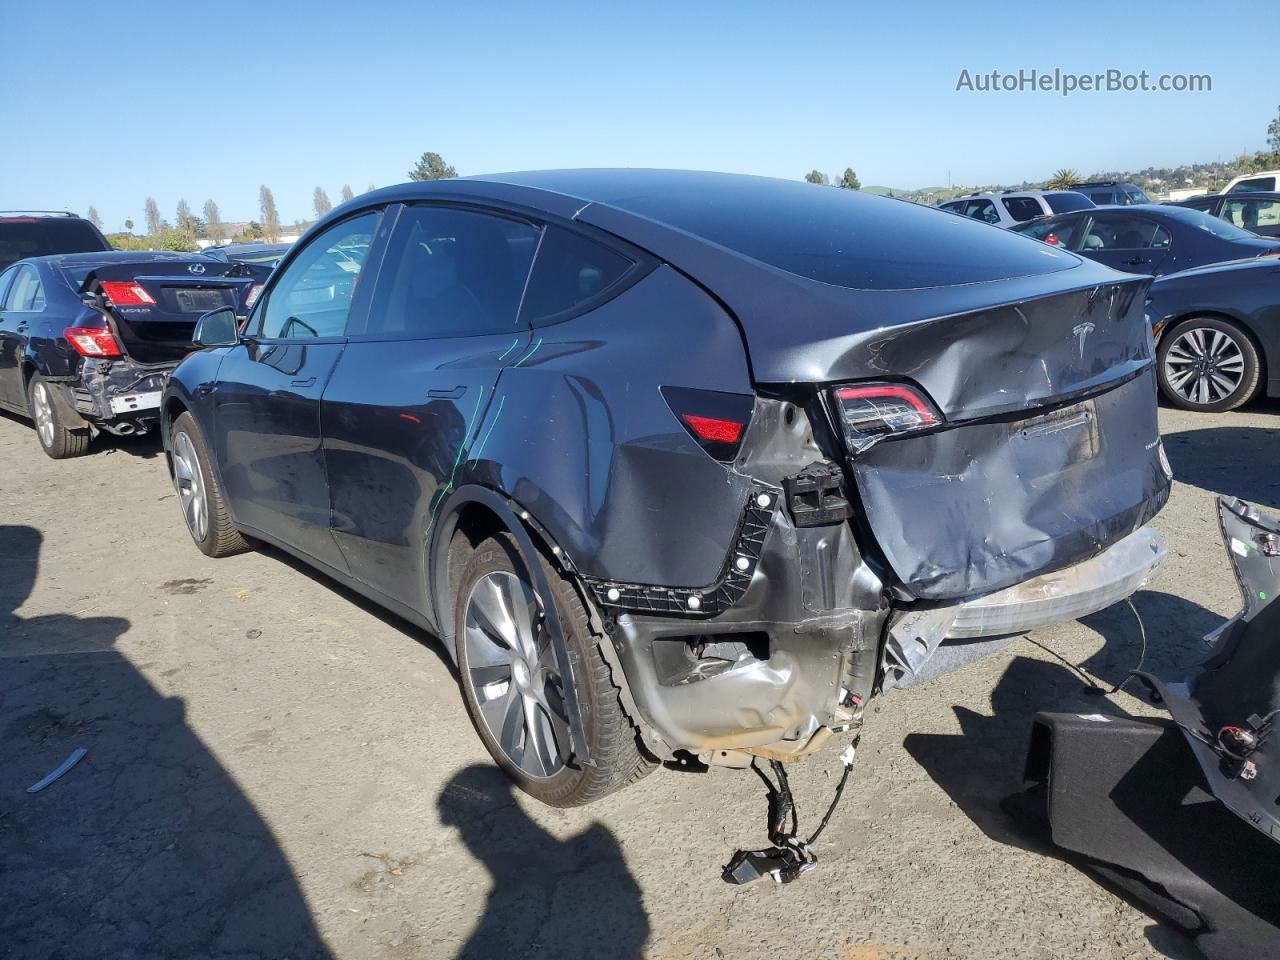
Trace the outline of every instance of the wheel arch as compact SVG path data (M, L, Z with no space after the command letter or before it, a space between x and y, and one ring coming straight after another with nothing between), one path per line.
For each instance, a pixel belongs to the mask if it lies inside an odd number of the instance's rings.
M437 626L451 658L456 659L451 591L451 553L460 522L469 524L464 529L474 533L486 528L493 533L495 522L513 538L536 593L545 599L553 596L538 555L549 552L538 544L548 548L554 565L578 588L563 552L549 540L528 511L505 495L492 488L478 485L465 485L453 491L440 506L428 543L427 568L429 594ZM584 764L594 765L584 731L565 642L564 630L554 603L547 600L543 605L544 622L562 668L567 672L564 696L574 750Z

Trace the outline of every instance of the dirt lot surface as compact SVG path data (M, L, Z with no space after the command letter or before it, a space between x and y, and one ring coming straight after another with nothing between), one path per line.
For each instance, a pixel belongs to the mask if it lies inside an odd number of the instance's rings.
M735 846L763 844L764 799L758 781L744 773L682 774L665 771L590 808L557 812L515 794L493 770L468 721L447 655L437 642L273 551L209 561L190 544L155 441L98 442L82 461L50 462L23 421L0 417L0 956L25 958L172 957L300 958L597 957L919 960L931 958L1195 957L1189 945L1067 863L1023 840L997 804L1019 784L1031 716L1043 708L1099 710L1067 663L1112 684L1136 663L1139 642L1126 606L1035 634L978 665L875 703L847 798L819 846L819 870L789 886L728 887L718 873ZM1214 490L1280 508L1280 404L1229 415L1195 416L1163 409L1162 424L1178 483L1156 525L1167 538L1170 559L1162 578L1135 598L1152 641L1147 666L1164 677L1180 675L1200 657L1200 636L1238 608L1238 596L1215 529ZM810 827L831 795L837 749L793 767L792 780ZM80 746L89 750L79 765L38 795L25 791ZM1121 693L1108 710L1150 712L1139 700Z

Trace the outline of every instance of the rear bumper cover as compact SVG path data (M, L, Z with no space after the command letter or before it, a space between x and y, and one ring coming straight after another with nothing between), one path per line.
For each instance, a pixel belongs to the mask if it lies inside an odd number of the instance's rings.
M996 592L954 603L903 613L889 627L885 652L885 688L913 686L945 671L930 662L945 641L967 641L1016 636L1038 628L1086 616L1129 597L1159 575L1167 552L1162 537L1152 528L1142 527L1096 556L1067 568L1033 578ZM978 656L992 649L976 643L971 648ZM958 657L961 663L978 657Z

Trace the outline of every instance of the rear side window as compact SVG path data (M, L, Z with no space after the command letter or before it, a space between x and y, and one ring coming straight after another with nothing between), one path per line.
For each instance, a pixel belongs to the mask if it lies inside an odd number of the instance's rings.
M1090 193L1090 198L1095 205L1112 205L1116 204L1116 193L1112 191Z
M994 204L990 200L982 199L969 201L966 205L963 215L991 224L999 224L1000 216Z
M526 323L544 325L565 317L575 310L601 300L636 264L632 259L580 233L549 225L545 230L525 295L521 314Z
M479 212L446 207L414 206L403 209L385 254L365 334L406 339L460 337L513 332L524 327L518 314L540 230L529 223Z
M1013 218L1020 222L1032 219L1043 215L1044 211L1037 200L1027 197L1018 198L1014 197L1011 198L1002 198L1002 202L1006 209Z
M964 206L963 202L950 202L941 205L941 209L945 210L952 213L960 214Z
M1083 221L1083 217L1072 217L1047 220L1016 229L1021 234L1064 249L1074 249L1074 241L1080 225Z
M67 217L16 217L0 219L0 270L18 260L31 257L62 253L92 252L110 250L109 246L88 221Z
M1225 200L1219 216L1228 223L1246 230L1254 231L1262 227L1280 227L1280 201L1253 199Z
M15 311L36 311L43 310L46 304L45 294L36 270L27 264L18 269L17 273L5 299L4 309Z
M1241 181L1233 186L1230 191L1232 193L1250 191L1272 191L1276 189L1276 182L1277 178L1273 176L1248 179Z
M1095 204L1083 194L1075 192L1062 192L1060 193L1046 194L1044 198L1054 213L1062 213L1091 208Z
M379 220L379 214L370 212L339 223L313 239L288 265L271 290L263 315L261 335L268 338L291 339L309 339L342 336L358 280Z

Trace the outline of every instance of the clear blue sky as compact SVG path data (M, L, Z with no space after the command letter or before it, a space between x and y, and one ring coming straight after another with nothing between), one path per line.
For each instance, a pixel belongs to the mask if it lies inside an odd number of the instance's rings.
M0 0L6 37L0 84L0 207L97 208L110 230L130 217L141 225L144 199L153 195L169 219L180 197L196 209L213 197L227 220L256 218L258 184L271 186L284 221L311 216L312 190L321 184L335 201L344 182L356 189L399 182L423 150L437 150L463 174L567 166L660 166L737 171L798 178L814 166L831 174L852 165L864 183L908 187L1045 178L1061 165L1087 172L1216 159L1261 148L1280 99L1265 31L1213 30L1212 25L1249 25L1268 4L1177 0L1130 8L1093 0L1053 6L1016 2L853 2L439 3L374 0L175 3ZM1213 93L973 93L954 90L960 72L1051 70L1212 74Z

